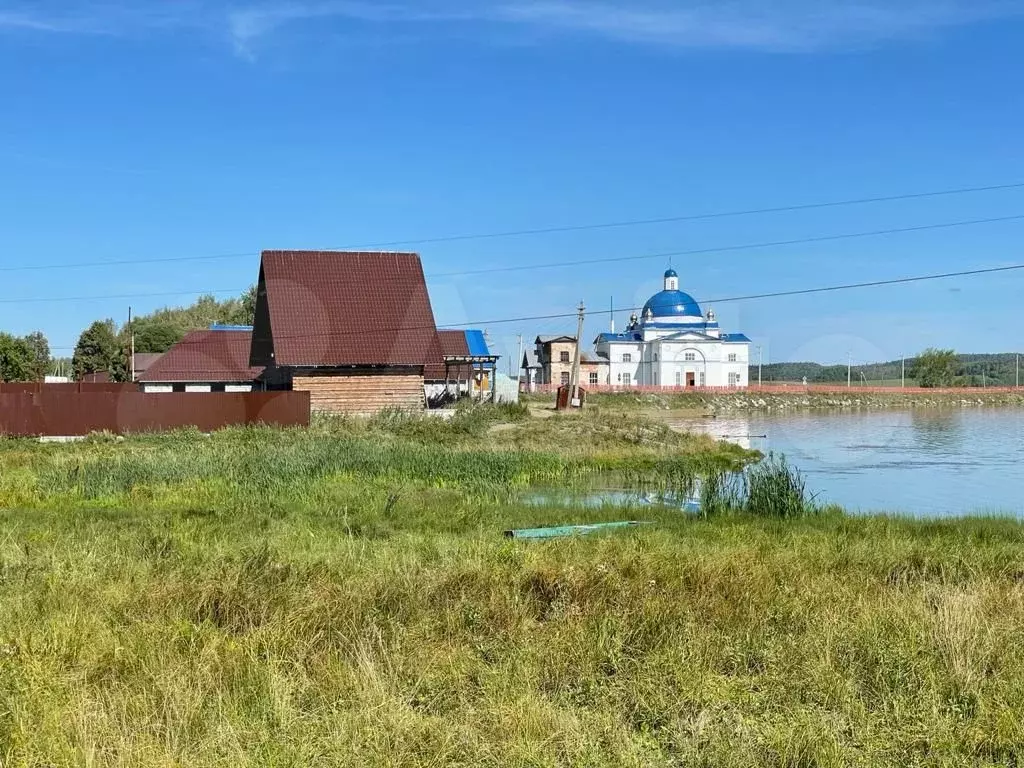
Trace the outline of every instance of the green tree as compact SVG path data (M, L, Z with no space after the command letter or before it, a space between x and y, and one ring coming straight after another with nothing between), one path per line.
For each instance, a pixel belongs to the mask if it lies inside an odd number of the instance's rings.
M935 388L952 386L957 376L958 364L958 357L954 350L943 350L930 347L920 354L913 365L913 374L921 387Z
M82 333L76 346L72 362L73 371L76 379L80 379L88 374L112 370L120 353L120 345L117 338L114 321L109 319L104 321L96 321Z
M32 380L42 381L50 371L51 359L50 348L46 336L40 331L36 331L23 338L32 353L31 376Z
M177 325L165 320L153 318L144 318L133 323L133 328L128 330L135 333L135 352L140 353L163 353L167 351L183 337L183 332Z
M6 333L0 333L0 380L10 382L32 381L33 376L33 351L25 340Z
M239 300L240 306L240 315L238 324L243 325L252 325L254 322L256 301L257 289L256 285L251 285L242 295Z

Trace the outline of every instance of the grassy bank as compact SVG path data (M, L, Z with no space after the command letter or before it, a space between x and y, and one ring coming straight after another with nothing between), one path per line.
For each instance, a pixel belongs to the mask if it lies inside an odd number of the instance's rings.
M1024 527L1005 521L929 523L823 515L766 519L763 496L785 495L776 471L752 477L744 509L722 509L701 520L667 510L523 506L515 493L533 483L572 483L609 469L669 480L686 472L716 473L744 462L742 451L663 430L650 422L596 415L542 420L512 411L470 413L450 424L400 419L321 424L310 432L243 431L53 446L0 442L0 617L0 763L7 765L700 766L1015 765L1024 750L1024 652L1017 641L1024 616ZM655 523L629 533L541 543L506 541L499 532L510 527L625 518Z
M588 393L588 405L599 410L628 413L646 410L690 411L704 413L725 413L749 411L853 410L868 410L929 408L1024 407L1024 391L991 391L971 389L932 391L927 390L882 392L840 388L830 391L807 391L795 385L792 392L741 390L716 392L614 393ZM530 395L525 400L532 407L541 409L553 407L554 395Z

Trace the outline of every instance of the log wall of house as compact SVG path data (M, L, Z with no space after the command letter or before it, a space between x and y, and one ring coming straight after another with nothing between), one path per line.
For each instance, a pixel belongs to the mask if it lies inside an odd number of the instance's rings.
M354 414L371 414L390 408L409 410L422 410L425 406L424 381L421 373L354 372L305 375L295 375L292 380L292 388L296 391L310 392L310 408L314 411Z

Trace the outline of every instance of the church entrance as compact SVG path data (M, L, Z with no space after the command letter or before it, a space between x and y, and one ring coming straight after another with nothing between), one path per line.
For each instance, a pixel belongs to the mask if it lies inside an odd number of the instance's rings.
M695 373L691 372L686 372L686 386L689 388L695 387Z

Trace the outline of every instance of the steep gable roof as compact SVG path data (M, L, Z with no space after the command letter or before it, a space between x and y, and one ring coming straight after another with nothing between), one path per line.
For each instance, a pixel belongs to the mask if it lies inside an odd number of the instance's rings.
M249 331L213 331L207 330L190 333L152 364L140 377L140 381L149 383L170 382L244 382L256 380L263 371L263 367L249 365L250 350L252 335Z
M265 251L262 255L251 361L255 364L303 367L387 366L436 366L443 357L419 255L412 253L304 251Z

